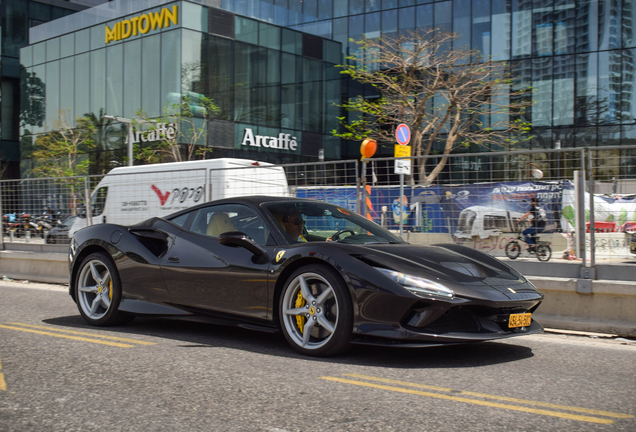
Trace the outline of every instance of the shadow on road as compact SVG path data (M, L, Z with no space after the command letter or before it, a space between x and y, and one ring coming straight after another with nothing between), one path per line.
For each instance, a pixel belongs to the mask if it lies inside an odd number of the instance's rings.
M531 348L510 343L490 342L423 348L404 348L355 345L347 352L338 356L327 358L306 357L296 352L286 341L281 333L267 333L233 327L161 318L150 318L138 317L132 323L122 327L95 327L87 325L80 315L48 319L43 321L50 325L75 328L97 334L101 332L111 337L113 332L130 337L143 336L173 340L180 342L179 348L194 349L227 348L280 357L344 364L397 368L436 368L479 367L522 360L533 356Z

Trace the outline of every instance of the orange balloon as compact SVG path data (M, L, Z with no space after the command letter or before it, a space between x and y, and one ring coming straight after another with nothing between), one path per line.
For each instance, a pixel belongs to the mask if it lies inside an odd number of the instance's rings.
M371 139L365 139L362 143L360 149L360 150L362 157L361 159L368 158L370 158L376 153L377 149L377 143L375 140Z

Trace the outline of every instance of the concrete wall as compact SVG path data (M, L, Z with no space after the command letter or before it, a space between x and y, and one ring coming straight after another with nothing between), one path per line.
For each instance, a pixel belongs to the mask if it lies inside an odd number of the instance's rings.
M67 253L55 252L49 253L33 251L3 250L0 253L0 276L6 276L12 279L28 280L40 282L68 284L69 281Z

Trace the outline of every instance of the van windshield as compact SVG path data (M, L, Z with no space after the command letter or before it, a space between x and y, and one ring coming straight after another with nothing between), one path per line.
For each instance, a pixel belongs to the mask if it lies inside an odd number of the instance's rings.
M104 210L105 205L108 191L108 187L102 187L93 193L91 200L91 216L97 216L101 215Z

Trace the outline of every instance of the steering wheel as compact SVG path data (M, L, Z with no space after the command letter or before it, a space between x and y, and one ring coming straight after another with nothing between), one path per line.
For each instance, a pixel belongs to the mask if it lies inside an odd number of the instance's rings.
M349 229L341 229L331 236L332 241L338 241L340 235L346 232L348 232L352 235L355 235L355 233L353 230Z

